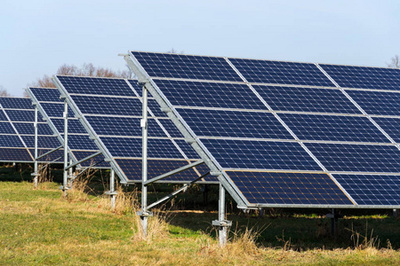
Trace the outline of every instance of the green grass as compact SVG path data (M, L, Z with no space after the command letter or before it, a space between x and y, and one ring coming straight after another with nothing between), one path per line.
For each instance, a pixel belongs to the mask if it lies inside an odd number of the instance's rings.
M0 265L60 264L65 265L111 265L160 264L207 265L242 264L246 265L283 264L400 264L399 243L399 221L385 214L365 214L361 216L347 216L339 221L339 234L334 240L326 231L329 226L326 220L316 213L290 215L286 212L275 211L262 218L238 213L229 215L238 231L245 232L246 227L263 229L255 244L252 237L231 235L231 241L226 248L220 249L215 239L215 232L211 226L211 221L216 218L216 212L188 211L177 211L161 212L161 216L165 216L168 223L156 222L154 218L150 220L157 229L150 240L145 241L138 238L136 233L137 217L132 213L117 215L108 210L108 200L100 197L89 197L84 200L67 200L62 198L57 183L47 183L37 190L33 190L31 182L0 182ZM351 238L352 233L345 228L352 228L362 234L373 229L373 237L381 241L379 248L376 243L370 247L359 245L357 248ZM394 248L385 248L388 238Z

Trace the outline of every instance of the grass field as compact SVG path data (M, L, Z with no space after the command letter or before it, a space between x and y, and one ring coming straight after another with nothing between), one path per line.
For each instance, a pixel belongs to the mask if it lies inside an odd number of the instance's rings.
M63 199L57 183L45 183L35 191L30 182L0 182L0 265L54 264L77 265L87 264L94 265L127 265L131 264L164 265L176 264L183 265L208 265L241 264L247 265L274 264L400 264L400 254L397 250L400 245L400 221L383 212L378 214L362 213L355 216L346 215L339 222L337 237L331 237L329 233L329 221L319 214L311 211L291 210L271 210L263 218L252 214L231 213L229 217L234 223L230 236L230 243L223 249L219 248L211 222L218 215L214 212L198 210L186 211L180 210L160 211L157 217L150 219L150 237L146 240L141 239L137 230L138 218L130 209L119 208L120 212L114 213L109 208L109 200L103 197L84 194L80 192L72 193L69 199ZM252 228L254 232L246 231L245 227Z

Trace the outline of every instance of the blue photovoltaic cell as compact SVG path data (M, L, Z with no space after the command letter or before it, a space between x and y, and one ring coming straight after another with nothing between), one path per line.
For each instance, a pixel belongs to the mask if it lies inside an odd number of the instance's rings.
M400 172L400 151L394 146L363 145L343 144L330 144L310 143L306 143L306 145L310 150L329 171L344 171L367 172L390 172L395 173Z
M140 96L142 96L142 88L139 84L138 86L138 81L136 80L128 80L128 81L130 84L139 95ZM151 95L149 92L148 97L151 97Z
M11 121L23 121L34 122L34 111L32 110L6 110L6 112L9 117ZM38 121L43 122L39 115L38 120Z
M208 110L177 109L179 113L197 136L237 137L248 138L264 138L287 139L294 139L291 135L271 113L234 111Z
M87 135L73 135L69 134L68 137L68 145L71 149L80 150L98 150L98 148L95 144L93 140L89 139L89 136ZM61 136L64 137L64 135Z
M353 175L335 174L334 176L336 179L350 195L359 205L400 205L400 176L382 175Z
M184 140L175 139L174 141L189 159L199 159L200 157L196 151L192 148L191 144L188 143Z
M369 91L361 91L347 90L346 92L357 102L364 111L371 115L393 115L400 116L400 93L385 92Z
M283 84L303 85L314 86L323 86L334 87L334 85L314 64L310 63L283 62L277 61L257 60L249 59L237 59L231 58L229 59L246 79L249 82L260 83Z
M362 114L345 96L340 90L332 89L301 88L299 87L288 87L255 85L253 86L268 104L276 111L286 111L309 112L339 113L350 114Z
M18 136L14 135L0 135L0 147L24 147L23 143L21 141Z
M333 204L342 205L346 204L351 205L352 203L327 174L305 173L282 173L260 172L238 171L225 171L228 175L250 203L255 204L307 204L320 205Z
M87 134L87 132L81 123L78 119L68 119L68 132L71 133L77 133ZM51 121L59 132L59 133L63 133L64 131L64 119L62 118L58 119L54 118L51 118Z
M9 122L8 121L6 122L0 122L0 133L3 134L13 134L17 133L15 131ZM32 126L33 127L31 123L30 126Z
M230 108L253 109L266 110L266 108L263 104L250 89L247 85L241 84L231 84L219 83L199 82L177 81L163 80L155 80L156 84L171 103L173 105L187 106L210 107Z
M383 118L373 117L374 120L396 143L400 143L400 118Z
M158 120L167 131L170 135L171 137L176 138L183 138L183 136L173 122L169 119L160 119ZM153 126L158 128L158 126L155 125Z
M201 141L223 168L266 169L293 170L322 170L298 143L288 142L249 141L237 140L211 139L202 139Z
M189 164L189 162L184 160L148 160L148 178L150 179L158 176L167 172L171 171ZM142 160L126 159L117 159L116 161L120 167L124 172L128 179L132 181L142 181ZM192 168L185 171L179 173L161 180L164 181L181 181L190 181L195 179L199 177L198 173ZM201 176L209 171L208 167L201 165L195 168L199 171ZM207 181L211 181L218 182L214 176L209 175L204 179Z
M8 120L3 111L0 111L0 121L8 121Z
M40 103L40 104L44 110L48 117L63 117L64 108L64 104L62 103ZM73 118L74 114L72 110L73 109L68 108L68 116Z
M33 161L33 160L26 148L16 149L4 148L0 148L0 161L7 162L29 162Z
M38 139L38 147L43 148L55 148L61 145L57 137L51 136L39 136ZM34 147L35 147L34 142L34 136L22 136L22 138L27 146L31 148Z
M398 69L371 67L350 66L336 65L332 65L320 64L325 71L342 87L355 88L378 89L396 90L400 90L400 70Z
M14 122L13 124L17 130L19 134L23 134L34 135L34 127L33 123L16 123ZM48 125L49 124L39 123L38 124L38 135L51 135L55 134L53 132Z
M241 81L241 79L227 62L224 58L218 57L195 56L176 54L150 53L144 52L132 52L132 53L150 77L178 78L207 80L230 81Z
M135 96L130 88L124 79L116 78L104 78L67 76L56 76L60 81L66 90L71 94L89 94L104 95L127 96Z
M160 105L154 100L149 99L148 102L148 107L151 111L155 117L167 117L167 114L165 112L161 111Z
M124 136L142 136L142 129L140 126L140 118L109 117L90 116L86 116L86 118L92 127L96 132L99 135ZM164 132L154 119L148 118L148 137L167 137L166 133ZM171 121L170 120L162 121L161 122L167 125L176 127L174 125L170 125ZM175 134L171 137L176 137L178 133L176 128L170 132ZM165 120L164 118L159 120ZM182 137L180 134L178 137Z
M139 138L119 138L105 137L101 137L101 139L113 156L118 157L132 157L141 158L141 153L142 140ZM182 156L177 149L172 143L171 140L165 139L148 139L148 158L180 158L181 160Z
M47 102L62 102L60 98L60 93L57 89L45 88L29 88L31 92L35 95L36 99L40 102L44 101Z
M124 98L99 97L89 96L75 96L71 96L74 101L79 107L80 111L85 114L95 114L99 115L106 114L111 115L134 116L141 116L142 112L142 103L138 99Z
M297 136L300 140L313 140L336 141L372 142L378 143L391 142L365 117L338 116L316 115L290 114L278 114L282 119Z
M3 108L8 109L8 108L17 109L26 109L31 110L33 109L31 100L28 98L22 98L4 97L0 97L0 104L1 104Z

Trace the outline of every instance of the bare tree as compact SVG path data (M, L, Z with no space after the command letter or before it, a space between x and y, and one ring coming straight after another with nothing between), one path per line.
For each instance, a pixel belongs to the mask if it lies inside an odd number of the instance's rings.
M399 55L395 55L395 56L391 58L391 62L387 64L389 67L400 68L400 57Z
M128 78L132 78L132 73L130 70L120 71L114 71L108 68L99 67L95 67L93 64L89 63L89 64L85 63L79 68L74 65L69 65L65 64L59 67L56 73L58 75L68 75L81 76L104 77L115 77ZM41 78L40 78L35 82L29 85L31 87L55 87L52 81L51 76L45 75Z
M184 54L184 51L182 51L178 52L176 49L172 48L171 49L167 51L167 53L178 54Z
M8 92L4 87L0 85L0 97L9 96L11 96Z

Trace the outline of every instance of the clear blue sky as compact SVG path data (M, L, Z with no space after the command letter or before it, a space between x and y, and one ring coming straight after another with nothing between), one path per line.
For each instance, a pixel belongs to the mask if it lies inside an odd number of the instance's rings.
M385 66L395 54L400 54L400 0L301 0L221 1L217 0L179 1L170 0L156 1L115 0L111 1L95 0L2 0L0 7L0 85L9 91L12 95L21 96L25 86L46 74L54 74L58 67L65 63L79 66L86 62L118 70L125 70L125 61L116 55L131 50L154 51L164 52L172 48L190 54L212 55L297 61L361 65Z

